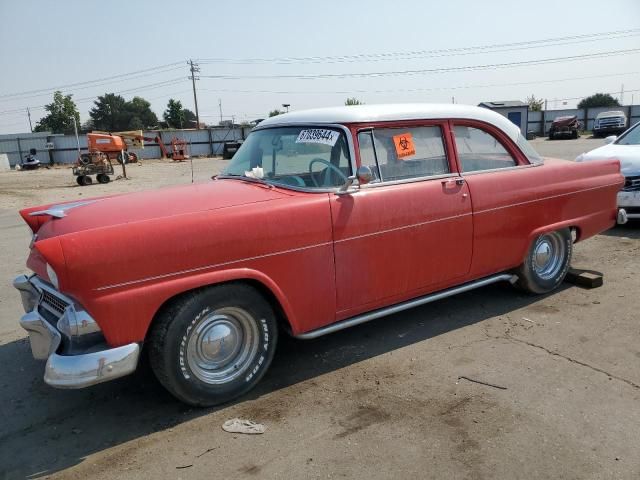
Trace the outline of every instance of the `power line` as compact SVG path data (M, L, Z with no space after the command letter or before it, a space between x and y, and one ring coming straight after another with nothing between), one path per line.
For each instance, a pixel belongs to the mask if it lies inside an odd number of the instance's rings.
M187 79L183 77L180 77L169 80L140 86L110 93L121 94L129 93L141 90L148 90L175 85L186 81ZM95 100L98 96L90 96L72 100L77 104L90 102ZM23 113L26 107L23 107L10 110L0 111L0 115L15 113ZM43 109L47 104L42 105L34 106L29 106L32 110Z
M546 47L623 38L640 35L640 28L560 37L527 41L441 49L376 53L365 53L337 56L282 57L266 58L246 58L242 59L226 58L206 58L197 60L203 64L230 64L235 65L270 64L329 63L348 63L365 61L398 60L417 58L428 58L446 56L466 55L480 53L492 53L515 50Z
M174 63L153 67L133 72L130 72L97 79L56 86L48 88L5 94L0 95L0 98L6 98L17 97L42 93L49 93L58 90L74 89L79 89L81 86L125 78L126 79L139 78L178 69L177 65L183 65L183 62L174 62Z
M302 95L315 94L342 94L365 93L403 93L466 89L473 88L507 87L514 86L534 85L546 83L556 83L560 82L581 80L603 78L640 74L640 70L633 72L629 72L599 75L554 79L549 79L533 81L510 83L482 84L423 88L399 89L368 90L364 89L312 91L295 91L273 90L249 90L227 89L199 89L202 91L209 91L221 93L274 94L287 95L304 94Z
M445 67L428 69L390 71L382 71L362 73L358 72L342 73L308 74L286 74L264 75L202 75L201 78L207 78L223 80L250 79L293 79L308 80L321 79L344 78L383 77L389 76L412 75L419 75L454 72L461 71L473 71L508 68L584 60L640 53L640 48L635 49L617 50L612 51L587 54L522 61L454 67Z

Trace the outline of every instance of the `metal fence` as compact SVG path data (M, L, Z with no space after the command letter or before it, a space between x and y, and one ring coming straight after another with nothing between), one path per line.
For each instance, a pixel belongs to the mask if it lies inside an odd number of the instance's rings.
M43 132L44 133L29 133L10 135L0 135L0 152L8 155L10 165L14 166L26 156L31 148L36 148L38 158L42 163L70 164L75 162L78 157L76 135L60 135ZM250 127L216 127L198 130L177 130L145 131L142 135L149 138L159 137L169 150L172 138L180 138L188 143L190 155L195 156L212 156L221 155L225 141L244 140L251 129ZM161 158L161 151L158 142L145 142L142 149L128 149L143 159ZM87 139L85 134L79 136L81 154L87 152Z

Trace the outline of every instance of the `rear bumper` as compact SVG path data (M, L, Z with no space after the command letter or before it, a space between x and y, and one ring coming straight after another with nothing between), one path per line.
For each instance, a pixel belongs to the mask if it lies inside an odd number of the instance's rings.
M140 344L134 343L110 349L100 341L93 341L101 336L96 324L81 307L75 304L70 304L55 325L41 313L41 304L45 287L50 294L54 289L47 286L36 277L21 275L14 280L13 284L21 293L25 313L20 320L20 325L28 332L33 356L37 359L47 360L44 377L45 383L58 388L81 388L115 379L129 374L136 370L140 352ZM70 336L62 332L58 326L65 315L71 315L82 320L81 328L86 328L88 333L76 332ZM60 294L60 298L68 299ZM94 328L87 328L93 324Z

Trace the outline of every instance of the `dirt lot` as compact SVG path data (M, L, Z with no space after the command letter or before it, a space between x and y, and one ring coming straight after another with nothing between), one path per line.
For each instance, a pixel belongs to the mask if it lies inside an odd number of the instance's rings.
M0 296L0 478L46 477L57 478L208 478L444 478L467 479L500 478L632 479L640 477L640 376L639 275L640 224L614 229L575 246L574 266L603 271L605 286L590 291L567 284L550 296L525 296L504 285L491 286L306 343L283 338L271 369L256 391L231 405L205 410L187 409L162 390L146 368L129 378L79 391L53 390L42 383L43 363L33 360L24 333L17 324L21 311L18 296L9 285L13 276L22 272L30 236L15 209L52 200L72 199L192 181L189 165L157 161L129 167L131 180L78 188L67 170L0 173L0 277L6 282ZM589 139L553 141L533 141L540 153L571 159L603 142ZM267 432L259 437L224 433L221 423L238 415L267 424ZM223 164L222 160L193 160L195 180L205 180ZM478 384L461 377L494 384Z

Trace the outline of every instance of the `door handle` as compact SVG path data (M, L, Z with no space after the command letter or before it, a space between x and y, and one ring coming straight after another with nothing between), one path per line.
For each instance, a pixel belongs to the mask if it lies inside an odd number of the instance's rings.
M449 178L442 181L442 184L446 186L455 186L453 185L461 186L465 184L465 179L460 177L456 177L458 178Z

